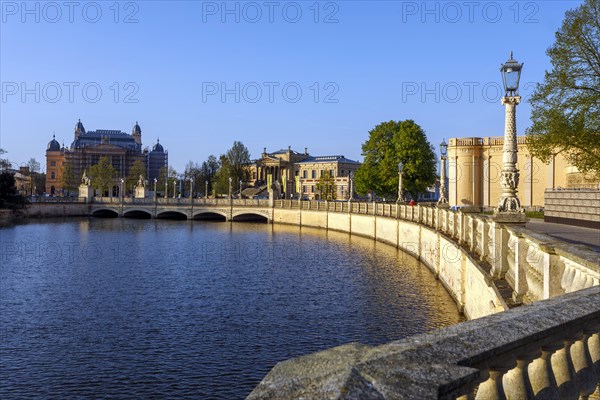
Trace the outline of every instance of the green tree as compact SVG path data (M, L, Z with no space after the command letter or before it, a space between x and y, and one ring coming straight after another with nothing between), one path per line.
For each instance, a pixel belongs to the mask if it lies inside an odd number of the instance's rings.
M213 184L215 177L221 166L219 161L214 155L210 155L207 160L202 163L201 170L201 180L203 183L208 182L208 193L213 193Z
M193 190L194 194L205 191L203 189L199 191L200 187L204 188L204 181L202 178L202 174L201 165L190 160L186 166L184 170L184 177L185 181L184 190L187 196L192 185L191 184L190 179L193 179Z
M334 178L329 171L325 171L321 176L317 184L317 189L320 193L320 200L336 200L337 190Z
M552 64L552 70L545 73L544 82L537 85L531 98L532 112L531 117L532 125L527 131L527 144L532 155L548 162L554 154L563 152L569 162L583 172L593 172L600 176L600 0L585 0L579 7L566 13L562 26L555 36L555 42L546 52Z
M8 159L0 158L0 170L2 170L2 171L10 169L11 164L9 160ZM0 149L0 156L7 153L7 152L5 149L1 148Z
M102 156L97 164L90 167L89 174L91 181L93 187L100 191L101 195L105 195L107 192L110 197L112 194L112 188L115 183L117 176L117 170L112 165L109 156Z
M231 165L229 164L229 160L225 155L221 155L219 165L220 163L220 168L216 173L213 179L213 188L215 196L220 195L229 195L229 178L232 178L232 188L233 186L234 178L233 178Z
M71 163L66 162L62 164L61 169L60 180L60 184L64 191L66 191L66 194L71 194L71 192L75 192L77 190L79 179L75 175L73 167Z
M383 122L370 131L368 140L362 146L364 161L355 176L356 190L360 195L372 191L381 196L393 196L397 195L399 177L398 172L398 163L402 161L404 165L403 176L403 190L415 198L436 182L436 159L434 151L422 128L412 120L396 121Z
M250 152L242 142L234 141L232 148L227 151L225 155L226 157L230 175L235 183L240 180L244 181L248 180L248 166L251 162L250 157Z
M171 197L174 195L173 190L173 183L177 181L178 177L177 171L171 166L167 167L162 167L159 171L157 186L157 191L164 192L165 188L165 182L167 183L166 187L167 191L163 195L167 197Z
M133 188L137 183L141 175L144 182L147 178L146 173L146 166L144 162L140 160L136 160L130 169L129 173L125 179L125 187L124 192L127 192L127 188ZM153 182L151 186L153 189Z
M17 195L16 181L13 174L9 172L2 172L0 175L0 200L5 201L9 200L13 197Z

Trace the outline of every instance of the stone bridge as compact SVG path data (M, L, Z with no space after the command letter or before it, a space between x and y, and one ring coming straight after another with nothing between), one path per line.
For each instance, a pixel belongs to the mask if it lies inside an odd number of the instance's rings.
M162 198L152 199L143 199L95 198L90 204L89 214L92 216L105 217L145 218L173 219L239 221L253 220L271 222L273 221L273 207L269 207L268 200L210 199L166 199Z

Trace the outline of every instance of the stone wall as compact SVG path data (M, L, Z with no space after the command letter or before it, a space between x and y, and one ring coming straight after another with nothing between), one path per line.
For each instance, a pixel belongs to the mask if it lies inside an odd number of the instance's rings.
M562 223L593 228L600 229L600 190L545 190L545 200L544 221L551 222Z
M90 207L88 204L80 203L34 203L29 205L21 212L21 216L30 218L43 217L67 217L90 216Z

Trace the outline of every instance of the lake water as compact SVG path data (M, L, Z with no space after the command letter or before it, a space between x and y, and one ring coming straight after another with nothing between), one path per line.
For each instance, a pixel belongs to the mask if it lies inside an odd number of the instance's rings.
M411 257L387 245L341 233L279 225L152 220L104 219L67 219L41 223L33 222L0 228L0 398L159 398L244 399L277 362L354 341L374 345L462 322L453 300L431 273Z

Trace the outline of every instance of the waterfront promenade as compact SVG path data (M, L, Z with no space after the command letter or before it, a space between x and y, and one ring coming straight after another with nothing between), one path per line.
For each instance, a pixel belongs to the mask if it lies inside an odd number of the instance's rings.
M596 251L600 253L600 230L598 229L588 228L562 224L546 222L541 219L530 219L526 225L526 228L536 232L539 232L554 237L570 243L587 245Z

